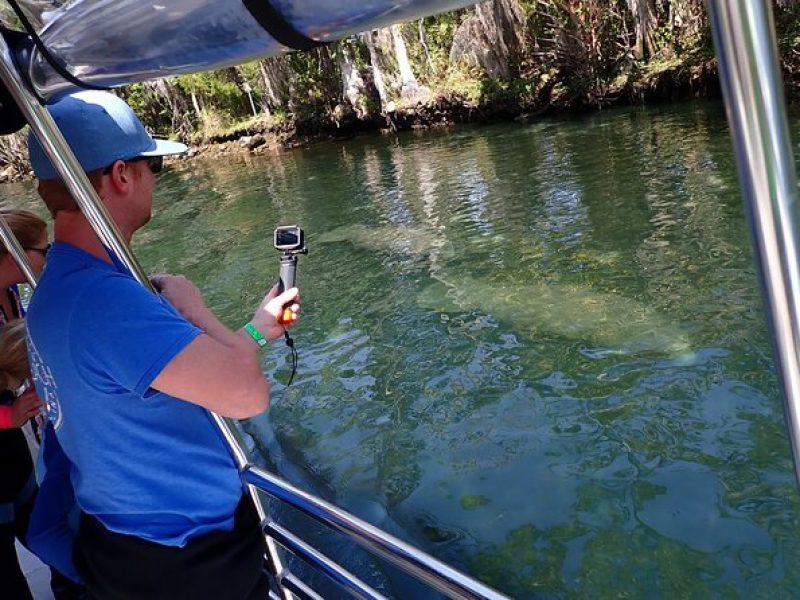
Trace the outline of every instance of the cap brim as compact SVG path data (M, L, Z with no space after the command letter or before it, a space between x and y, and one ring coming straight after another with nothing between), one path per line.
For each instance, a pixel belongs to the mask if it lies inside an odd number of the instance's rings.
M187 151L187 146L184 144L167 140L156 139L156 148L149 151L141 152L138 156L165 156L181 154Z

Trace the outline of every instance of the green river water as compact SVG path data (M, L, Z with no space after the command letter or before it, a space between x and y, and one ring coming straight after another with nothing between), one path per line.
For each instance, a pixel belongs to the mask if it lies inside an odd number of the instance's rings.
M287 388L289 357L283 344L264 354L264 369L276 378L270 412L245 424L259 462L514 597L681 598L800 597L800 513L780 401L724 113L717 103L697 103L610 111L585 117L365 138L251 159L229 158L182 163L161 176L153 219L134 244L148 271L182 272L199 284L209 304L231 325L241 326L278 272L278 254L270 247L273 227L297 222L306 230L310 251L298 267L304 314L294 333L301 360L295 382ZM13 185L0 189L0 196L32 206L33 186Z

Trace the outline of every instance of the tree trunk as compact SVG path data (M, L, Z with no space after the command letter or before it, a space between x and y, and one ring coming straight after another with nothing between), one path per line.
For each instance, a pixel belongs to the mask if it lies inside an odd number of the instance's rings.
M391 34L400 75L400 83L402 88L408 85L417 86L417 81L410 64L407 53L405 43L402 37L399 25L391 25L390 30Z
M286 106L288 98L289 80L290 72L286 61L286 57L280 56L259 61L259 66L264 93L263 96L263 107L266 113L274 109Z
M653 56L657 50L653 34L656 27L656 14L653 0L627 0L628 7L633 17L636 40L633 51L636 59L641 60Z
M343 94L352 107L359 119L364 119L368 117L368 103L366 86L353 57L352 51L347 42L342 42L340 46L340 59L339 64L342 78Z
M150 88L155 94L163 99L168 105L171 117L171 130L181 136L187 136L193 129L192 124L188 117L189 110L187 100L184 94L174 83L167 79L161 79L150 82L145 82L144 85Z
M500 79L509 80L518 73L520 61L524 53L525 23L524 13L518 0L488 0L476 5L474 16L464 21L456 31L450 54L451 62L465 61L480 67L491 77Z
M516 69L524 46L524 14L518 0L490 0L476 5L476 14L481 24L483 43L485 48L485 52L493 55L493 61L497 65L500 76L505 79L510 78Z
M420 19L418 22L418 34L419 42L424 52L427 64L431 74L435 76L436 74L436 69L431 58L429 49L427 43L424 28L424 19Z
M200 120L202 112L198 98L194 90L192 90L191 95L191 101L197 117L199 121Z
M400 25L392 25L390 28L394 50L399 72L400 92L401 105L411 105L421 103L427 100L430 95L430 90L424 86L420 86L414 74L409 60L405 43L402 36Z
M385 29L369 31L361 34L369 52L373 78L373 82L380 98L382 113L390 112L394 110L394 105L392 100L391 93L393 78L389 70L389 61L384 48L388 31Z
M707 16L703 0L671 0L668 19L670 28L674 33L673 37L680 41L681 47L690 47L700 42L703 36L707 35ZM794 4L798 0L788 0L785 5Z

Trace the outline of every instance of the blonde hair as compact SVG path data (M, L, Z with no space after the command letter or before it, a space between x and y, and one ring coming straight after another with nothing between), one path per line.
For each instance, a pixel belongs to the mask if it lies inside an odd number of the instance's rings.
M24 319L15 319L0 327L0 390L14 389L19 386L28 375L29 369L27 350L26 328Z
M36 246L41 243L42 238L46 235L47 227L45 221L35 214L29 211L25 210L5 208L0 208L0 214L8 224L13 233L23 248L31 248ZM4 243L0 242L0 257L4 256L8 251Z

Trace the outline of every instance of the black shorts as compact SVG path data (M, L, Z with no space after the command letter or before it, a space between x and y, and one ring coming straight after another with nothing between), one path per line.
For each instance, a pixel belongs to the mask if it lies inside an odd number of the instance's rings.
M108 531L96 518L85 514L81 516L75 548L75 563L87 586L90 598L101 600L133 599L196 600L265 600L268 596L268 582L264 568L265 541L252 500L246 493L236 510L234 528L231 532L214 531L192 539L182 548L166 546L131 536Z

